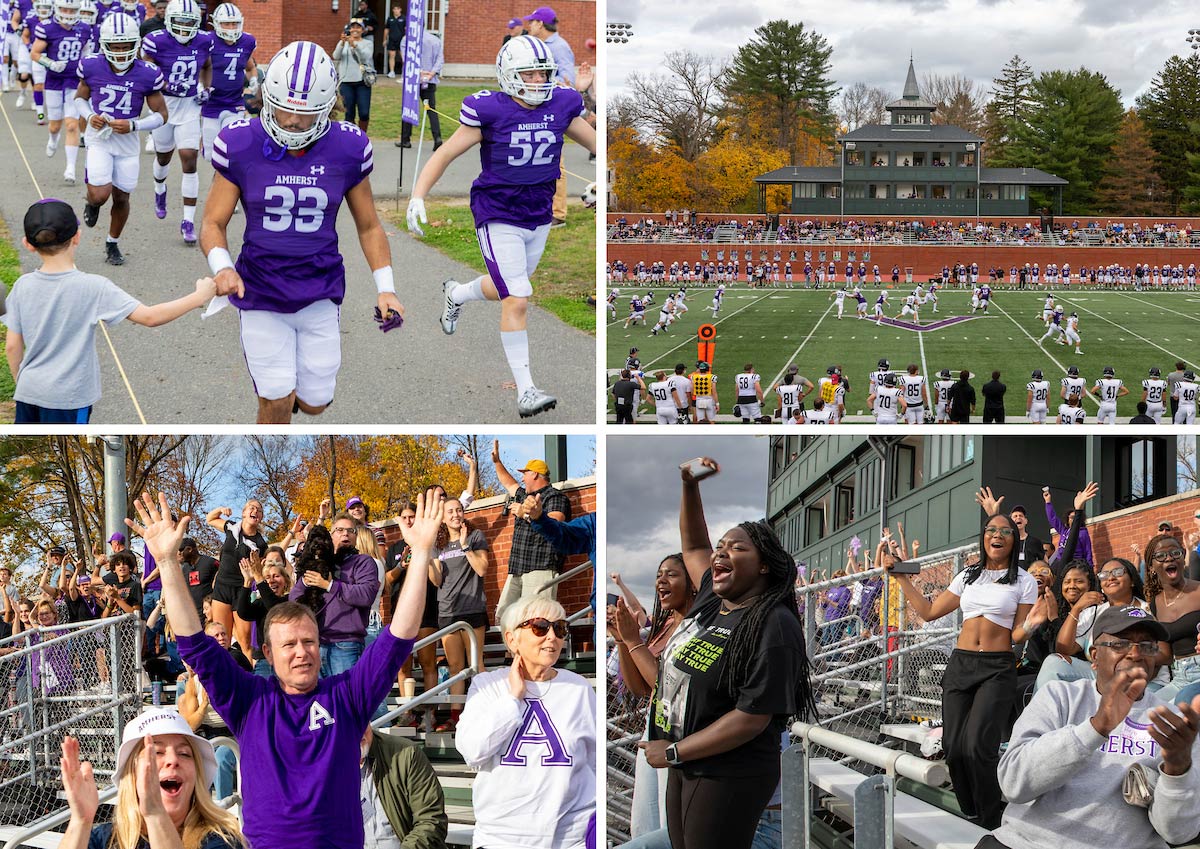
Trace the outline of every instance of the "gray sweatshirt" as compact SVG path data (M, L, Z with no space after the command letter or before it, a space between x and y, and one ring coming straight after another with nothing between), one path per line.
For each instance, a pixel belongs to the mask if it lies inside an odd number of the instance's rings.
M1102 698L1093 680L1050 682L1038 691L1015 725L1009 745L999 763L998 778L1003 795L1010 803L994 836L1008 847L1045 847L1049 849L1087 849L1118 845L1123 849L1165 849L1167 843L1182 843L1200 834L1200 738L1193 746L1193 766L1182 777L1161 774L1159 746L1148 734L1147 713L1153 707L1167 703L1148 691L1134 706L1126 720L1105 738L1089 724ZM1128 768L1136 762L1150 767L1154 802L1148 810L1125 803L1121 785Z

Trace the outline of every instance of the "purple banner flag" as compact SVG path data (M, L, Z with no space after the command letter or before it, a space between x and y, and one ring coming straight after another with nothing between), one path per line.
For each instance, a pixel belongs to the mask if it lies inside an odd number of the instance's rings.
M425 0L409 0L407 13L406 38L404 57L402 115L402 122L413 125L420 124L420 82L422 45L425 28Z

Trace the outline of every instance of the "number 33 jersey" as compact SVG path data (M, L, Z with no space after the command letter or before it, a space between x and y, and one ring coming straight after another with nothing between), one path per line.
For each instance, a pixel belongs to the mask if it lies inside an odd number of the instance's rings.
M560 161L565 131L572 121L584 112L582 96L572 88L556 87L548 100L532 109L522 106L505 92L481 91L464 99L459 118L464 125L478 128L483 135L480 151L482 170L471 189L471 207L477 228L489 222L505 222L528 230L552 222L552 205L556 182L560 175Z
M340 305L345 294L345 273L336 230L336 217L346 194L373 171L373 150L367 136L354 124L332 121L329 130L301 155L282 154L257 119L236 121L221 130L214 143L212 161L215 171L238 187L246 214L243 244L235 265L245 284L245 297L230 296L230 301L239 308L294 313L317 301L329 299Z

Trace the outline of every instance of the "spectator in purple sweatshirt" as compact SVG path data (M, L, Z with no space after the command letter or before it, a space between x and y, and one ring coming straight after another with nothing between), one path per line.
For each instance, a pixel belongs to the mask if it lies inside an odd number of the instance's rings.
M178 561L178 549L191 517L172 522L165 494L155 504L147 493L135 505L141 524L126 520L145 540L161 568L166 612L176 634L181 655L205 684L211 704L237 738L241 750L244 834L254 849L295 849L302 846L329 849L362 849L364 842L363 818L347 814L360 811L360 743L373 711L383 699L411 650L420 624L427 581L423 570L409 570L392 621L348 672L320 679L317 617L305 606L290 601L273 606L264 623L263 650L276 675L269 680L243 671L217 641L204 634ZM416 521L402 531L416 562L428 562L442 517L443 499L431 491L418 497Z
M321 606L316 612L320 635L321 677L335 675L350 669L363 654L371 609L380 589L379 566L370 555L360 554L356 545L359 524L349 512L341 512L334 518L331 530L335 553L334 563L336 570L332 578L326 578L316 571L308 571L298 577L289 594L291 601L297 601L311 586L325 590Z
M849 615L852 596L852 591L849 586L841 585L830 588L822 593L822 600L819 608L822 614L824 622L829 623ZM820 642L824 645L838 640L845 636L847 629L848 623L844 621L831 625L825 625L820 630ZM832 578L837 579L845 576L845 571L840 569L834 572Z
M1063 550L1066 543L1068 530L1075 511L1069 512L1065 525L1058 517L1052 504L1051 494L1048 488L1044 487L1042 493L1045 504L1045 512L1050 526L1058 535L1057 547L1050 564L1057 575L1061 571ZM1094 566L1092 544L1088 530L1084 528L1080 531L1075 551L1075 558L1086 560L1089 564Z

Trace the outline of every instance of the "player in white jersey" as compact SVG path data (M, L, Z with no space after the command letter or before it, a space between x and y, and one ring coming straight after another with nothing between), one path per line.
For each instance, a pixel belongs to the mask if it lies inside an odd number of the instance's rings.
M1046 297L1041 314L1041 319L1044 325L1049 325L1055 308L1055 299L1052 293L1046 296Z
M1168 387L1167 381L1161 378L1161 370L1157 367L1150 367L1149 372L1149 378L1142 380L1143 392L1142 401L1146 403L1147 407L1146 415L1151 416L1156 424L1160 424L1165 405L1165 400Z
M761 423L762 415L761 405L764 395L761 386L761 376L753 370L753 363L746 363L743 372L736 375L734 379L735 383L736 403L734 410L735 417L740 417L743 423Z
M617 313L616 302L619 296L619 290L614 288L610 292L607 298L607 306L610 312L611 318L615 321L617 317Z
M1045 424L1048 408L1049 382L1045 380L1041 369L1036 369L1032 371L1031 380L1027 385L1027 418L1031 424Z
M1177 382L1172 396L1178 400L1178 408L1173 423L1190 425L1195 423L1197 410L1197 399L1200 388L1196 381L1195 373L1190 369L1183 372L1183 378Z
M667 382L670 389L681 402L677 410L676 424L690 424L688 400L692 391L692 381L686 374L686 366L683 362L675 365L675 373L667 378Z
M914 363L907 366L907 374L901 375L899 379L902 387L905 404L905 420L907 424L922 424L924 419L925 411L930 404L929 390L926 378L918 373L918 366Z
M933 389L936 403L935 408L935 423L940 424L950 423L949 410L949 393L955 382L951 377L951 370L944 368L938 374L938 379L934 382Z
M890 372L890 362L885 358L880 358L877 363L877 369L870 373L868 393L874 393L878 386L882 385L884 376Z
M906 407L902 389L898 387L895 373L888 372L883 377L881 385L876 386L874 391L868 398L868 404L871 408L878 425L894 425L898 423L898 415L904 414Z
M1060 405L1058 419L1059 424L1084 424L1086 421L1086 411L1082 409L1080 395L1074 394L1068 397L1066 402Z
M1045 334L1039 340L1039 344L1052 336L1058 337L1054 340L1060 344L1064 344L1062 339L1063 331L1063 308L1061 304L1055 307L1053 312Z
M1100 405L1097 415L1097 424L1116 424L1116 416L1117 398L1129 394L1129 390L1124 386L1122 381L1115 377L1114 367L1106 366L1103 371L1103 376L1097 380L1092 390L1099 399Z
M877 326L881 326L882 320L884 317L884 305L887 301L888 297L886 290L881 290L877 298L873 308L873 312Z
M677 320L683 316L689 310L685 303L686 297L686 290L681 287L675 294L675 311L673 320Z
M1067 376L1062 379L1061 383L1060 398L1065 401L1072 395L1079 395L1082 399L1085 389L1085 380L1079 376L1079 368L1073 365L1067 368Z
M972 292L970 305L971 303L970 311L973 313L977 311L980 305L980 286L974 286Z
M833 405L828 405L822 399L818 399L814 402L813 409L809 410L803 412L804 423L811 425L826 425L835 424L839 421L836 416L837 410Z
M919 324L919 316L918 312L917 299L915 295L910 294L906 296L902 305L901 313L896 316L895 320L903 319L903 317L912 314L914 323Z
M668 378L666 370L659 370L655 372L656 381L650 384L647 389L649 398L655 403L656 423L662 425L671 425L677 422L679 409L687 405L686 396L680 397L677 393L675 385Z
M725 291L725 286L722 284L717 286L712 299L711 312L712 310L712 317L715 319L720 309Z
M832 300L836 300L837 314L837 318L840 320L843 316L845 299L847 295L846 287L842 287L835 290L830 299Z
M784 377L771 388L778 395L780 408L780 418L785 421L793 417L793 412L803 406L803 399L812 392L814 387L810 381L798 374L798 367L794 364L789 366Z
M1081 339L1078 330L1079 319L1077 313L1073 311L1066 321L1066 327L1064 333L1064 337L1067 343L1071 343L1075 345L1074 353L1079 354L1083 354L1080 347Z
M660 313L659 318L656 324L652 329L652 336L657 336L659 330L665 331L668 326L674 321L675 307L675 302L673 294L668 294L660 307Z

